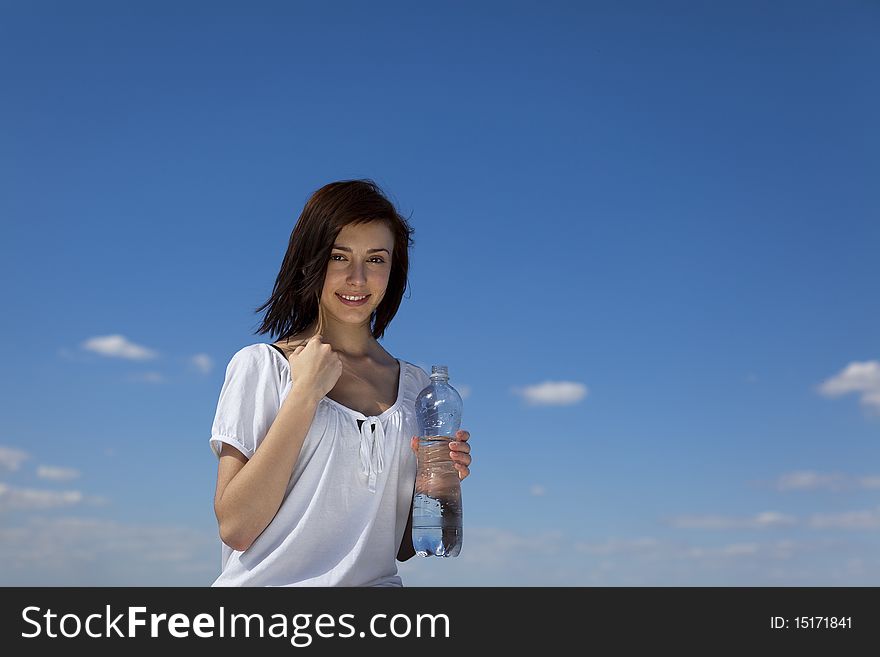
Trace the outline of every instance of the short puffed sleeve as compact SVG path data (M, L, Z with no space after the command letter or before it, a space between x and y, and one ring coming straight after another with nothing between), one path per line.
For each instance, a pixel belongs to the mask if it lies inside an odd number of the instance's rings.
M222 443L229 443L250 459L270 428L280 408L280 378L272 353L262 345L251 345L240 350L233 355L226 369L225 379L221 390L211 431L210 446L219 459Z

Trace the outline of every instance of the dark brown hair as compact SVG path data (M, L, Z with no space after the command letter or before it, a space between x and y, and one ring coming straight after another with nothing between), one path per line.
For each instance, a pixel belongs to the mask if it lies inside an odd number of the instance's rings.
M374 338L380 338L397 311L408 283L408 251L413 242L413 229L388 199L376 183L368 179L330 182L314 192L308 200L290 236L288 246L270 298L256 309L257 313L267 309L257 334L269 333L285 340L300 333L313 324L319 315L319 302L333 245L341 229L347 225L379 220L385 222L395 238L389 280L384 297L371 317L371 332Z

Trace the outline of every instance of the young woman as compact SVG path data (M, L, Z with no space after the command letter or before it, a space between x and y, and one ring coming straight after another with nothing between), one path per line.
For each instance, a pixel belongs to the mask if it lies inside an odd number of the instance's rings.
M312 194L293 230L271 297L256 312L267 310L258 332L281 336L276 343L254 343L236 352L228 363L209 442L219 461L214 507L219 526L222 571L212 586L402 586L396 563L413 557L410 520L416 470L417 425L414 404L416 396L430 381L423 369L391 355L377 342L398 310L406 285L412 229L372 180L353 180L330 183ZM449 451L461 480L468 476L471 462L468 431L461 430Z

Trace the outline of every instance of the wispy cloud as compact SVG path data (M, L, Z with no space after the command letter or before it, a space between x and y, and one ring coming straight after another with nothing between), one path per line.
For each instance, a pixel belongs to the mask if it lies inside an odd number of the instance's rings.
M81 474L77 469L70 468L40 465L37 470L37 476L43 479L55 481L66 481L78 478Z
M105 499L95 496L88 496L79 491L60 491L14 487L0 482L0 512L8 511L41 510L71 506L81 504L100 504L107 503Z
M166 377L161 373L153 371L149 371L149 372L133 373L128 376L128 380L136 382L142 382L154 384L160 384L166 382Z
M629 586L830 585L851 586L879 580L880 561L872 551L838 537L796 541L787 538L769 541L733 540L717 546L645 536L582 540L560 531L520 532L497 528L469 527L461 555L453 560L413 558L399 565L405 584L412 586ZM21 526L0 525L0 586L168 586L207 586L219 573L219 544L215 529L117 523L101 519L32 517Z
M575 543L574 547L576 551L595 556L605 556L652 552L656 552L661 546L660 541L652 537L640 537L627 539L611 538L601 541L580 541Z
M818 386L818 392L827 397L837 397L848 394L856 394L860 396L860 402L871 409L880 412L880 361L853 362L846 366L842 371L828 379Z
M781 475L775 482L775 489L782 491L815 491L819 490L838 491L859 489L866 490L873 490L880 489L880 475L854 476L841 473L821 473L807 470L805 471L795 471Z
M213 360L209 355L202 353L193 355L190 359L190 363L194 366L201 372L206 374L211 372L213 368Z
M808 524L811 528L818 529L841 529L864 530L873 530L880 529L880 506L876 509L844 512L835 514L815 514L809 519Z
M539 484L533 484L530 488L530 494L534 496L543 496L546 494L546 490L544 486Z
M729 557L733 557L752 556L757 555L761 547L760 544L753 542L744 542L742 543L736 543L718 547L704 547L698 546L689 548L682 553L682 557L701 559L705 558L718 557L724 558Z
M667 525L681 529L728 530L742 530L789 527L802 524L811 529L820 530L833 529L872 530L880 529L880 507L870 510L858 510L827 514L819 513L811 515L805 522L793 516L776 512L766 512L748 517L733 517L720 515L680 516L669 518L664 521Z
M492 559L503 554L514 554L526 556L556 555L567 548L564 532L558 531L547 531L536 533L523 533L502 529L474 528L467 532L472 539L466 552L463 546L461 557L468 561L486 564L491 563Z
M0 526L0 561L5 565L0 571L0 586L18 585L29 586L59 585L64 586L140 586L183 585L208 586L219 573L219 543L215 533L177 526L129 525L99 519L71 517L54 518L34 517L21 526Z
M115 335L99 336L91 338L82 343L81 348L108 357L121 358L131 360L146 360L156 358L158 353L143 346L135 344L122 335L114 334Z
M14 471L18 470L22 462L29 458L27 453L21 450L15 448L0 446L0 468L9 471Z
M741 517L735 517L719 515L685 515L668 518L665 522L670 526L682 529L731 530L750 529L759 529L777 527L788 527L797 523L797 519L792 516L772 511L766 511L753 516Z
M547 381L539 384L513 389L514 394L521 396L529 405L571 405L579 402L589 394L589 390L587 386L581 383L564 381Z
M853 585L880 579L880 559L874 555L873 546L850 543L838 536L796 540L786 537L761 541L738 537L720 544L654 537L650 535L585 539L561 532L547 531L535 533L497 528L474 527L466 529L461 556L452 560L411 559L399 566L405 585L416 586L703 586Z

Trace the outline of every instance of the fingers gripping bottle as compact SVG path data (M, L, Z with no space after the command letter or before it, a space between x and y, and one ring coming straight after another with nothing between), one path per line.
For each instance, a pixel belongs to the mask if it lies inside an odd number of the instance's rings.
M459 555L462 541L462 513L460 479L450 455L449 442L455 440L455 433L460 429L463 404L460 395L448 382L448 373L446 365L433 365L430 384L417 395L415 409L419 427L418 463L413 504L412 535L414 549L419 556L429 556L454 557Z

